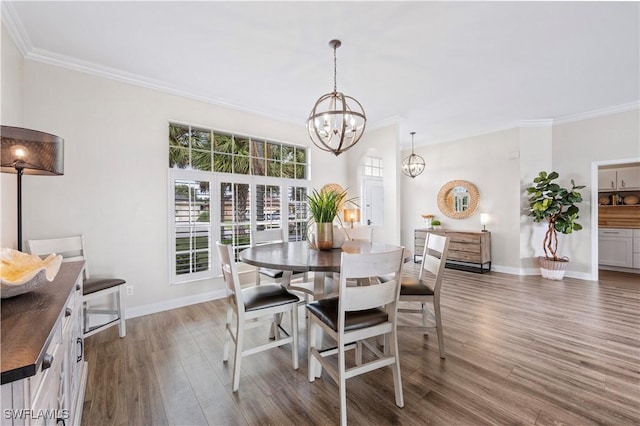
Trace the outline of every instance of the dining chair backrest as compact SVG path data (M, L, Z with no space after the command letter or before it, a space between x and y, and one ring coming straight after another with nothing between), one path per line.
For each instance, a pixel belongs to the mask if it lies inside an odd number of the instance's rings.
M369 226L361 226L359 227L349 228L345 228L347 235L349 240L358 241L363 241L372 242L372 236L373 228Z
M83 304L84 336L88 337L105 329L117 324L119 328L119 337L126 337L125 309L122 297L124 290L125 280L117 277L110 277L90 278L84 235L73 236L47 239L36 239L28 240L28 246L31 254L42 256L54 253L63 256L63 262L84 260L83 277ZM93 303L94 299L103 298L112 296L115 307L111 309L105 309L102 305L105 300ZM94 325L92 318L104 320L96 322L100 325ZM105 321L105 315L109 317Z
M403 260L403 247L386 252L362 254L352 253L342 253L339 296L339 329L344 329L345 312L366 310L394 303L398 300ZM366 286L348 286L346 281L361 279L385 274L391 278L387 281L379 284Z
M233 258L233 247L230 245L221 244L220 242L216 242L222 271L227 291L227 297L230 298L237 307L240 312L244 312L244 302L242 296L240 282L237 268Z
M86 250L83 235L77 236L46 239L34 239L28 241L29 249L30 253L36 255L43 256L55 253L62 256L64 262L82 260L86 260ZM85 262L84 273L85 278L89 278L89 271L88 264Z
M271 229L259 230L253 232L252 244L253 246L258 245L270 243L277 243L286 241L285 233L285 229L276 228Z
M443 276L446 263L446 259L450 238L432 233L428 233L425 243L422 261L419 273L419 280L427 281L432 280L430 284L433 288L434 292L439 292Z

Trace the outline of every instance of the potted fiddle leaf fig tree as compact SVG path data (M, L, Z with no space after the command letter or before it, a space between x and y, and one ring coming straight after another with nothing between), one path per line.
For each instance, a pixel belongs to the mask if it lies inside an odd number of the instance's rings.
M558 241L558 233L569 234L582 229L581 225L575 221L579 218L579 208L575 205L583 201L582 195L578 191L586 187L576 185L572 178L571 183L571 188L564 188L554 182L560 175L555 171L548 173L542 170L533 181L533 185L527 188L529 205L528 215L533 217L533 222L547 222L547 228L543 242L543 249L545 256L538 257L541 274L544 278L555 280L562 279L569 260L567 257L558 257L557 253Z
M309 227L315 226L315 244L319 250L331 250L333 243L333 221L338 215L346 196L346 191L340 192L332 190L319 192L314 189L311 195L307 195L307 202L311 216L309 220Z

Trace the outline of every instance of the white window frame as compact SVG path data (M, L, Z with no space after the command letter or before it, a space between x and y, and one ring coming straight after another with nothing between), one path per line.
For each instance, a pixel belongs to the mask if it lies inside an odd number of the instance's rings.
M250 202L250 227L252 231L256 231L258 224L255 192L257 185L279 186L281 195L280 200L280 227L288 230L289 224L288 206L289 200L288 196L290 187L306 188L308 194L312 189L311 181L307 179L282 178L236 174L173 168L169 170L168 186L169 190L168 227L168 238L169 254L168 271L171 284L178 284L209 279L221 276L215 243L220 239L220 229L222 225L219 209L220 191L220 183L227 182L250 185L250 191L252 195ZM209 245L208 249L210 254L211 268L205 271L176 275L176 257L175 234L176 225L175 216L175 192L174 188L176 180L208 181L210 186L210 200Z

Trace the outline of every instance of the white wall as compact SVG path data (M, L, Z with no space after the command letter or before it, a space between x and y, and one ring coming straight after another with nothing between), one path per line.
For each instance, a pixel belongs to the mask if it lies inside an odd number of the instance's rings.
M8 126L21 127L23 123L23 85L22 81L23 65L23 58L3 25L2 30L1 46L2 58L1 62L0 123ZM15 249L17 237L17 210L16 206L17 192L17 179L15 174L0 173L0 197L3 206L0 210L0 242L2 247ZM4 200L15 200L8 203Z
M218 129L304 145L310 144L304 124L304 113L300 125L285 123L246 113L25 59L23 66L24 96L24 126L59 135L65 139L65 175L53 177L27 176L23 181L24 240L83 233L86 237L93 275L111 274L123 277L134 287L134 295L127 297L127 308L134 314L166 308L184 301L195 301L210 297L225 287L220 279L172 286L168 284L168 232L167 228L168 200L168 122L173 119ZM315 188L329 180L343 183L347 181L344 155L337 158L312 146L309 151L312 161L311 177ZM15 200L2 194L2 215L15 210ZM3 246L15 245L15 235L5 239L3 234ZM21 73L14 73L11 80L17 80ZM5 48L1 60L5 68Z
M473 137L443 144L417 147L415 152L425 158L426 166L424 173L414 179L402 176L402 244L413 247L413 230L423 226L424 222L420 215L424 213L435 214L443 223L444 228L462 230L480 230L479 212L488 212L492 222L486 227L492 232L492 256L494 270L518 274L538 274L535 257L542 254L543 225L534 224L526 214L527 198L524 189L532 184L532 180L541 170L556 171L560 174L559 184L570 186L571 179L587 187L582 191L584 202L580 204L580 222L585 230L569 235L560 235L558 254L572 259L566 276L587 279L597 279L597 221L592 215L591 188L598 183L592 180L592 165L598 162L620 160L638 160L640 156L640 110L634 110L563 123L552 126L551 121ZM437 208L437 194L442 185L453 179L466 179L478 187L480 194L480 206L476 214L466 219L458 220L446 218ZM411 152L404 151L403 158Z
M553 167L560 175L563 182L569 186L572 178L579 184L588 185L582 192L584 201L581 206L579 223L583 224L584 230L570 236L560 235L559 250L572 257L571 269L578 272L577 276L596 280L597 272L597 220L592 213L597 211L591 190L594 186L597 190L597 181L591 173L593 162L632 159L636 161L640 158L640 109L634 110L553 126Z
M553 140L551 124L550 120L540 125L533 124L526 124L520 127L519 132L520 181L521 201L520 224L520 274L539 274L538 256L543 256L544 252L542 248L545 234L548 228L546 223L536 223L527 215L528 197L526 189L533 184L533 179L543 170L552 171L552 148Z
M399 137L397 124L392 124L379 128L368 130L358 144L346 152L348 165L348 181L349 197L358 196L361 192L361 174L358 166L362 158L368 154L382 159L383 166L384 217L384 225L380 227L373 227L373 241L394 244L400 244L400 212L401 208L400 185L398 170L400 162L398 144ZM412 245L407 247L412 249Z
M519 224L518 213L520 209L519 186L519 160L513 155L519 151L518 129L510 129L441 144L416 147L414 151L425 159L426 165L424 172L413 179L403 175L401 179L402 191L402 244L413 248L414 229L424 227L424 220L421 214L434 214L441 222L444 229L472 231L481 231L480 213L488 213L491 219L486 229L491 232L492 246L492 267L497 270L516 272L519 267L518 244ZM475 185L479 192L479 205L475 213L467 219L450 219L440 211L437 204L437 196L441 186L452 180L467 180ZM410 150L402 151L402 159L410 154Z

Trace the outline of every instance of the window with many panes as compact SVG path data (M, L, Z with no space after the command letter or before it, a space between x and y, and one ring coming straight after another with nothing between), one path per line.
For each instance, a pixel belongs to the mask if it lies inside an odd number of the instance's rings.
M306 240L306 224L307 218L306 195L309 190L307 148L290 144L223 132L189 125L170 123L169 127L170 229L170 274L173 282L184 282L213 277L218 274L215 241L233 245L236 254L251 245L252 230L258 230L284 227L288 229L289 241Z
M374 157L368 156L364 156L362 164L362 174L365 176L382 177L383 165L382 159Z

